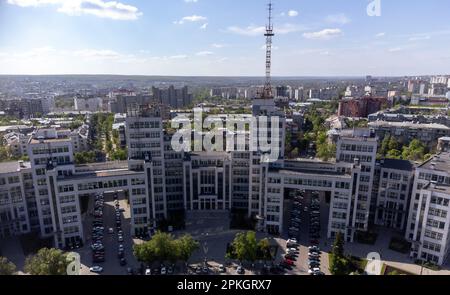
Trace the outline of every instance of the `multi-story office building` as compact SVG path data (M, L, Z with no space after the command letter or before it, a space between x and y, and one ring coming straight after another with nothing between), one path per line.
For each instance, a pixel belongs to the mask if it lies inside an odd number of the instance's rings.
M406 232L406 237L412 244L411 257L425 261L429 261L438 264L442 264L448 255L450 238L449 234L450 226L450 215L448 214L450 206L450 153L442 152L425 162L416 169L408 220Z
M410 197L414 176L414 166L410 161L390 159L380 160L379 166L377 165L377 173L379 181L375 183L377 195L376 202L377 200L375 215L375 224L399 230L404 230L406 226L407 221Z
M350 163L359 163L361 167L361 171L358 177L358 194L354 194L352 217L353 222L352 227L356 230L367 231L369 226L370 210L372 203L372 196L375 168L378 140L373 133L366 129L357 129L353 130L345 130L341 131L337 140L336 160L339 162Z
M30 232L31 228L28 214L27 201L25 187L24 183L28 181L30 169L29 163L8 162L6 163L0 163L0 238L7 236L24 234Z

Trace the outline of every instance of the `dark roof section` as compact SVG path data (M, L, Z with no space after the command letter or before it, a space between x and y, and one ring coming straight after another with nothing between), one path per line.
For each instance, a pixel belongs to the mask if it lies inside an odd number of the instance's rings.
M412 171L414 168L414 164L411 162L407 160L389 159L385 159L380 162L382 168L393 169L401 170L406 171Z

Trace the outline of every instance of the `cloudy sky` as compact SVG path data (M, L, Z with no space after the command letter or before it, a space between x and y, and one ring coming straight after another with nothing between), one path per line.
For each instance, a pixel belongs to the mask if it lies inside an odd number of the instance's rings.
M251 75L262 76L264 72L264 25L266 21L266 0L13 0L0 0L0 74L112 74L143 75L207 75L228 76ZM409 75L450 73L450 0L381 0L381 16L367 16L367 5L374 0L274 0L275 29L273 65L274 76L300 76Z

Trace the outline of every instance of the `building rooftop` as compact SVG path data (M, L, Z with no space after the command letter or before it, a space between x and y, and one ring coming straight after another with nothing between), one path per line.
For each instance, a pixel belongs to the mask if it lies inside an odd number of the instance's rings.
M13 161L9 162L6 162L0 163L0 174L12 173L17 172L21 169L26 169L31 167L31 163L29 162L23 162L22 166L19 166L19 162L17 161Z
M58 179L61 181L67 181L84 180L88 181L95 180L101 180L101 178L116 177L124 177L132 175L141 175L145 172L139 172L126 169L116 169L112 170L96 171L84 173L79 173L74 175L68 176L64 176Z
M422 189L426 190L433 191L433 192L449 194L450 196L450 186L446 185L442 185L433 183L430 183Z
M412 171L414 168L414 164L409 161L405 160L389 159L385 159L380 162L382 168L393 169L401 170L406 171Z
M432 170L450 173L450 153L448 152L443 152L441 153L436 155L425 162L419 166L419 168L424 169Z
M446 130L450 130L450 128L442 124L430 123L432 124L425 124L410 122L402 122L374 121L376 122L371 122L369 123L369 127L393 127L398 128L419 129L435 129Z
M332 177L336 177L345 178L351 179L351 175L343 172L333 171L323 170L301 169L296 169L276 168L271 168L270 167L269 172L281 173L282 174L295 176L295 175L299 176L307 174L311 175L326 176L328 175Z

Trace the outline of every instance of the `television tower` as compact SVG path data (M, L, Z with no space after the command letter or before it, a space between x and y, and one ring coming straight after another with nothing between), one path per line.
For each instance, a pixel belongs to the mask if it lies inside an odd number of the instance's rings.
M264 35L266 38L266 75L264 88L261 97L263 99L273 99L272 87L271 82L271 69L272 47L272 37L275 35L273 30L272 15L273 8L272 1L270 0L268 6L268 13L269 11L268 19L268 23L266 26L266 32Z

